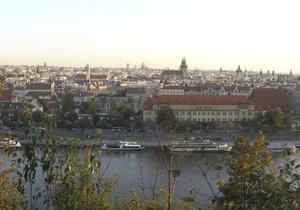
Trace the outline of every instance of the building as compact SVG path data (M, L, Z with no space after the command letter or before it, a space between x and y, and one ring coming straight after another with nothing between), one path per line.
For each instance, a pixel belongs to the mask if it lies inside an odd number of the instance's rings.
M186 79L187 77L187 67L186 60L187 59L183 58L181 64L179 68L179 70L166 70L161 73L161 78L167 80L175 80Z
M285 89L277 88L279 89L269 88L257 88L252 91L252 92L249 97L249 99L255 103L256 110L265 111L270 110L276 107L282 107L280 108L291 110L292 108L292 103L287 90Z
M174 111L176 119L180 121L201 122L208 122L214 120L221 122L229 122L227 121L238 122L244 119L250 119L254 117L256 111L254 105L247 97L243 96L205 96L183 95L164 95L160 96L151 98L145 103L144 110L143 120L146 122L155 122L157 118L157 114L159 110L163 107L169 107Z

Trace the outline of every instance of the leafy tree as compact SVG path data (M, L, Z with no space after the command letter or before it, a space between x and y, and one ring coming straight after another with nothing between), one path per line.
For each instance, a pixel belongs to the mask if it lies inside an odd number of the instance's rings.
M169 127L171 130L178 126L178 122L175 116L175 114L173 110L171 108L167 107L163 107L158 111L157 116L157 123L159 124L163 124L165 126Z
M233 123L230 121L229 120L226 126L228 130L232 130L233 128Z
M285 113L284 120L284 125L289 128L291 128L294 122L294 118L292 114L291 113L287 113L286 115Z
M32 113L32 117L34 122L38 124L41 124L42 121L45 116L44 117L45 114L39 111L36 111Z
M114 209L119 210L142 210L144 209L141 202L140 201L136 192L137 191L131 190L131 194L129 198L122 199L115 202L115 204Z
M282 209L299 209L300 205L300 180L299 171L300 165L296 162L300 159L296 159L292 160L287 160L284 164L284 165L280 167L279 174L277 178L275 183L276 185L276 190L270 197L274 203L274 206L280 207Z
M90 102L88 106L87 113L94 115L95 114L99 112L100 112L100 106L95 102Z
M264 118L263 114L259 112L260 113L256 113L254 117L250 121L251 128L252 127L256 129L261 129L264 122Z
M4 158L0 161L0 209L15 209L19 210L23 209L24 205L24 199L20 192L19 191L18 186L16 181L11 179L11 178L15 172L16 174L16 170L15 166L7 166L6 163L7 161L5 156L7 155L7 157L11 158L11 155L13 151L8 147L4 147L1 152L2 152Z
M62 112L65 113L73 113L75 109L74 104L74 94L72 92L68 92L64 94L62 98Z
M18 191L18 189L16 183L10 181L11 171L7 170L5 171L0 172L0 209L15 209L19 210L23 209L23 200L21 195Z
M24 127L26 128L30 128L33 122L32 109L32 105L28 102L27 101L23 110L22 109L21 117L23 124Z
M212 119L209 123L209 128L210 130L214 130L218 128L218 122L214 119Z
M273 111L273 125L275 129L279 129L283 127L283 123L284 115L280 107L276 107Z
M100 161L96 159L96 154L94 151L95 148L91 144L85 151L83 159L75 158L75 154L71 151L67 153L66 160L62 165L65 169L59 173L59 178L55 185L56 190L53 199L54 206L58 209L69 209L98 210L108 210L112 209L111 203L109 202L108 197L114 189L115 183L115 179L106 180L104 181L101 177L103 176L99 173L100 165L101 167ZM98 175L94 174L98 172Z
M275 209L273 202L267 197L275 191L274 182L276 178L275 173L272 167L273 165L272 154L266 147L264 135L260 134L253 144L250 144L248 138L244 136L237 139L230 153L230 156L228 173L230 177L227 182L223 181L219 181L219 188L222 194L217 200L217 208L226 209Z
M109 122L115 126L120 126L124 127L129 128L132 118L134 115L134 110L132 104L127 103L123 103L119 105L115 108L116 109L111 110L108 115Z

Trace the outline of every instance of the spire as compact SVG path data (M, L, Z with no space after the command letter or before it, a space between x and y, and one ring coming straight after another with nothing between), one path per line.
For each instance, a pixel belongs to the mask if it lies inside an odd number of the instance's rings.
M238 65L238 67L236 71L237 73L241 73L242 71L240 67L240 65Z
M183 57L182 60L180 67L180 69L182 73L182 77L185 78L187 77L187 66L185 57Z
M40 67L41 66L37 65L36 72L38 75L40 72Z
M89 64L86 64L85 68L86 72L86 81L87 79L90 83L90 69Z

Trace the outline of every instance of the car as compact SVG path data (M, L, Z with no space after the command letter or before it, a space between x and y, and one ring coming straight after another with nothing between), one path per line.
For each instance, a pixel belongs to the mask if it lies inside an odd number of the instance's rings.
M46 128L41 127L37 127L37 130L40 131L44 130Z

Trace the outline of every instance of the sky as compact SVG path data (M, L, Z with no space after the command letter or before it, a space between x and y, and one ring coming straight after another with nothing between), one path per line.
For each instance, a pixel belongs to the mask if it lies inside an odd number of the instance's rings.
M0 0L0 65L10 64L15 65L42 65L45 61L47 65L60 66L85 66L88 62L91 67L125 67L128 62L132 68L135 65L139 66L144 62L149 68L164 68L177 69L185 56L189 69L218 69L235 70L239 64L242 69L257 71L271 71L287 73L292 69L293 73L300 74L300 29L299 25L300 15L300 1L296 0L174 0L31 0Z

